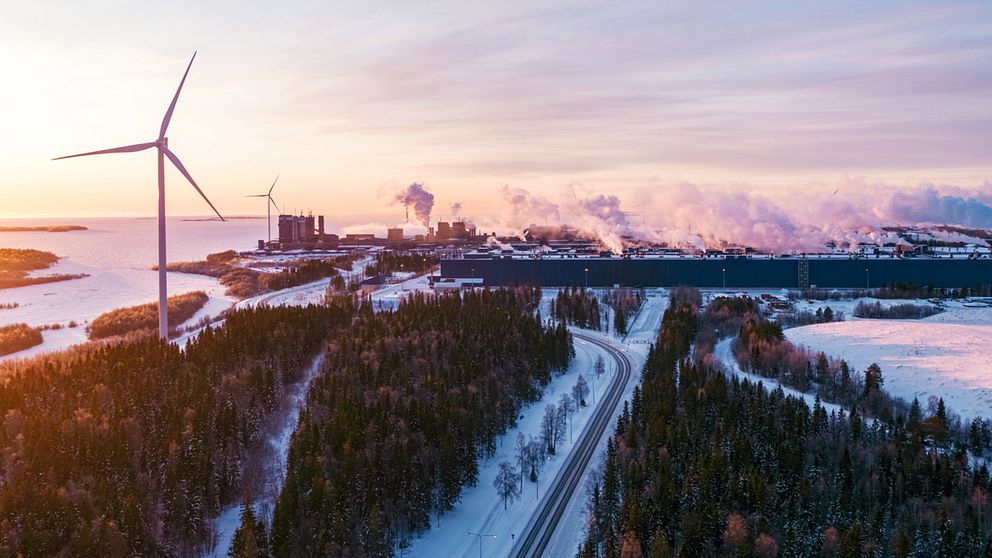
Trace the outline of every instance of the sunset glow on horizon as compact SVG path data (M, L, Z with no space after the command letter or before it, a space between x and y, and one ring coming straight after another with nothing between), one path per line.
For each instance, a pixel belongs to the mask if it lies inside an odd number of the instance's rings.
M683 182L784 198L807 192L830 192L849 179L907 189L932 184L989 192L992 109L992 6L982 2L794 5L790 3L628 3L568 2L540 8L524 3L473 6L451 2L356 5L304 1L289 5L179 2L157 7L102 1L80 5L72 2L6 3L0 7L0 63L5 76L1 107L0 168L4 168L2 217L42 215L151 215L156 207L153 152L52 162L57 155L152 140L191 52L199 51L169 132L170 144L221 211L232 215L258 214L262 207L244 196L264 189L280 173L281 202L289 210L333 214L338 222L397 221L403 214L388 203L394 190L417 180L429 185L441 210L459 201L466 216L494 213L493 200L505 185L553 198L565 188L616 195L635 213L641 197ZM170 168L167 175L170 214L206 214L200 198Z

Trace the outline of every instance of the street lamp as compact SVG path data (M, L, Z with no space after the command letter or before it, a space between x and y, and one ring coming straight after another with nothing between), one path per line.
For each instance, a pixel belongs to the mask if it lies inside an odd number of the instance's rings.
M584 268L585 276L585 289L588 290L588 276L589 268Z
M870 275L869 268L865 268L866 276L866 290L871 288L870 287Z
M723 288L726 289L726 267L722 268L723 284Z
M495 539L497 535L493 534L489 534L475 533L466 531L467 536L468 535L479 537L480 551L479 557L482 558L482 546L483 538L491 538Z

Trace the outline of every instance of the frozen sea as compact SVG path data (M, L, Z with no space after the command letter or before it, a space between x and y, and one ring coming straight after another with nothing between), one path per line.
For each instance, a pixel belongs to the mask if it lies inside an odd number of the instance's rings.
M90 230L54 233L44 232L0 232L0 248L32 248L55 253L60 259L57 264L36 274L89 274L84 278L17 288L0 290L0 303L19 303L17 308L0 310L0 324L25 323L34 326L57 323L65 325L72 320L82 324L111 309L158 300L157 272L150 270L157 262L157 221L153 218L117 217L99 218L0 219L0 225L82 225ZM257 240L267 235L265 218L230 219L226 222L197 220L193 218L172 217L167 220L167 261L203 259L207 254L231 249L244 250L257 246ZM167 276L170 295L203 289L212 297L204 313L217 314L232 303L216 280L205 276L171 273ZM86 340L85 330L78 328L44 332L45 341L42 345L7 357L17 358L68 346Z

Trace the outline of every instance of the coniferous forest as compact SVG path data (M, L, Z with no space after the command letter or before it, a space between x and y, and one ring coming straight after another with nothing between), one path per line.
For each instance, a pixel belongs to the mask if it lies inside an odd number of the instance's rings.
M252 462L268 457L269 420L320 352L325 355L292 442L286 483L274 513L272 530L245 504L241 526L233 541L236 555L309 555L313 553L390 555L398 541L428 527L432 518L451 509L462 488L477 481L477 460L494 453L498 435L514 423L522 406L537 399L554 372L566 368L572 356L571 338L564 326L545 326L536 315L540 291L520 289L411 298L393 312L372 313L370 301L348 297L330 297L326 305L303 308L259 308L232 312L220 327L205 330L185 348L148 338L87 346L27 361L3 364L0 380L0 556L195 556L211 545L213 519L228 506L250 502L258 468Z
M265 419L281 400L286 386L299 380L330 331L350 321L353 306L346 299L324 307L247 309L232 313L221 328L206 330L185 349L153 339L136 340L67 352L5 367L0 378L0 556L189 556L209 538L208 522L224 506L241 501L244 460L263 442Z
M564 326L546 328L534 314L538 297L529 289L470 292L440 297L412 296L394 312L373 313L366 304L345 335L331 338L322 373L312 384L290 450L286 483L275 509L270 540L274 556L388 556L410 536L428 528L438 515L451 509L464 486L477 483L477 460L494 453L498 435L514 424L522 406L537 399L554 372L566 368L572 355L571 338Z
M688 357L699 327L698 296L674 296L657 341L644 368L642 381L618 421L600 473L589 486L587 536L578 553L582 557L756 556L809 557L986 557L992 555L989 472L982 459L970 467L967 443L963 439L934 440L926 425L941 417L927 416L915 403L906 413L900 405L865 421L857 413L829 412L816 401L812 409L802 400L757 384L730 378L706 359L692 361Z
M583 328L598 330L603 329L602 318L600 304L596 296L589 290L577 288L566 288L558 291L556 298L552 301L550 310L552 315L556 320Z

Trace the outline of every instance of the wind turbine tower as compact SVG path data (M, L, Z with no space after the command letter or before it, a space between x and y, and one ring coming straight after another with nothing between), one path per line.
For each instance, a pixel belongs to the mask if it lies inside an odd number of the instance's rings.
M278 175L266 194L248 195L245 197L261 197L268 198L267 208L268 230L268 240L270 243L272 239L271 234L271 208L275 207L278 213L280 211L278 206L271 195L275 185L279 178Z
M165 182L165 158L169 159L179 172L184 176L223 222L224 219L196 183L179 159L169 148L166 133L178 99L196 54L195 51L163 119L157 139L150 142L54 158L54 160L93 155L137 152L153 148L157 148L158 194L158 236L159 310L159 334L162 339L168 339L167 274L166 247Z

